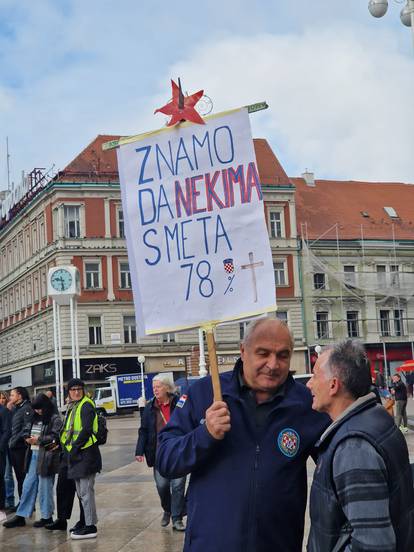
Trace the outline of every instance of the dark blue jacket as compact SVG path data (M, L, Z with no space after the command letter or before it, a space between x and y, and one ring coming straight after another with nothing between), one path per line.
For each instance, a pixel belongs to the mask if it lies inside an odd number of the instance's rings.
M152 468L155 464L155 460L157 445L156 411L155 402L156 398L155 397L146 404L142 416L140 427L138 431L138 438L136 447L135 456L141 456L145 455L146 461L148 466ZM179 398L174 395L171 399L170 408L172 413Z
M329 420L311 409L311 395L307 388L288 376L285 395L277 398L268 417L267 429L259 439L245 403L241 398L237 370L220 375L223 397L229 407L231 416L231 429L222 441L215 440L207 431L204 421L205 412L213 401L211 378L207 377L195 382L188 391L188 395L180 398L169 424L160 432L157 456L157 468L167 478L175 478L191 473L187 509L188 518L184 552L301 552L307 492L306 462L323 430L327 427ZM240 360L235 367L242 365Z
M396 552L410 552L414 550L414 492L406 441L392 419L382 406L376 405L376 398L371 398L348 413L317 445L319 453L318 463L314 476L310 499L311 529L307 548L309 552L325 552L346 550L348 545L353 550L352 533L352 521L348 522L342 509L332 478L332 463L337 446L347 439L356 437L369 442L382 457L386 466L389 491L388 495L390 515L396 538Z

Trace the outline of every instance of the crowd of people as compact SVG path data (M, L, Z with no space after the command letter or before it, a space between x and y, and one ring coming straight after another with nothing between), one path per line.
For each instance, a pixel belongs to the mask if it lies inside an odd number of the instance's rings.
M321 351L307 386L294 380L290 370L294 341L288 326L282 321L266 317L250 322L240 347L240 356L231 372L220 374L222 401L214 400L210 377L199 378L179 397L166 374L158 374L153 381L154 398L142 406L135 458L151 467L162 509L161 526L185 532L184 552L302 552L307 494L307 461L311 457L316 464L310 493L309 512L311 524L307 546L308 552L347 552L369 550L380 552L412 552L414 544L414 486L407 445L405 440L407 392L399 374L393 376L389 386L373 386L370 366L364 347L358 340L348 339L326 347ZM9 528L25 525L25 518L32 514L37 494L40 502L40 519L33 525L51 530L66 530L75 494L79 497L81 518L71 531L72 538L93 538L97 535L94 490L95 474L101 470L101 459L97 442L97 414L92 400L86 396L82 380L71 380L68 385L68 410L63 421L49 397L40 394L31 403L24 388L15 388L10 395L0 394L5 405L0 406L0 511L13 507L11 466L15 474L20 500L13 518L2 524ZM57 473L57 519L53 521L53 481ZM395 418L389 415L382 403L388 396L395 404Z
M50 531L67 529L67 520L71 517L74 497L78 496L80 507L80 520L70 529L71 539L88 539L97 537L97 519L94 488L95 476L101 469L102 465L97 436L98 432L98 417L93 401L86 395L84 382L77 378L69 380L67 387L66 414L62 419L51 391L39 394L31 402L27 389L23 387L12 388L9 396L5 391L0 392L0 519L6 529L26 526L26 519L32 516L38 498L41 517L33 523L34 528L45 528ZM54 482L57 475L56 491L57 517L54 521ZM15 490L12 470L17 483L18 505L14 503ZM10 512L15 515L8 519Z

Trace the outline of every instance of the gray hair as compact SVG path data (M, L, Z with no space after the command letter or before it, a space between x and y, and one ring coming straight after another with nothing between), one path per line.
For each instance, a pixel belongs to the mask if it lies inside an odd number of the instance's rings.
M242 343L245 346L249 344L251 340L255 330L261 325L269 321L273 320L279 322L280 326L285 328L289 335L291 344L292 352L294 348L294 338L292 333L285 321L281 320L277 318L271 318L267 316L266 317L258 318L248 323L244 335Z
M351 396L355 399L365 395L369 392L372 383L370 366L364 346L360 341L352 339L345 339L333 345L329 345L323 349L322 353L326 351L331 352L324 366L325 372L328 371L330 375L338 378Z
M167 389L168 393L173 394L175 393L176 389L176 388L172 381L171 382L171 378L168 374L162 373L160 373L155 376L154 375L153 382L158 381L167 387Z

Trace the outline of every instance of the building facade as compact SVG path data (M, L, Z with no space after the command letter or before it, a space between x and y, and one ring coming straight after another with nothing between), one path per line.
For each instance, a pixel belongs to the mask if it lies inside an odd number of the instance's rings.
M10 195L3 197L0 226L0 390L20 385L31 387L36 391L54 386L55 374L52 303L47 296L47 276L49 268L59 265L75 265L79 270L81 281L81 294L78 300L78 325L81 377L96 387L111 375L138 372L137 355L145 355L145 370L149 372L172 371L179 375L199 373L199 332L195 330L137 339L118 173L115 150L103 151L102 144L119 137L100 135L90 144L62 171L50 179L37 169L27 177L20 192L10 201ZM288 321L294 330L296 348L292 366L302 372L304 368L304 347L301 318L301 295L298 272L299 267L295 212L295 189L265 140L255 140L255 146L265 203L265 217L268 224L278 290L278 316ZM216 333L219 368L224 371L231 368L238 356L239 344L245 325L237 323L218 327ZM61 320L64 379L68 380L72 373L69 307L63 307Z
M304 302L304 331L308 345L308 367L315 362L314 346L328 344L342 338L351 337L360 339L365 343L372 370L390 376L403 361L414 357L414 216L411 206L414 201L414 186L409 184L360 182L346 182L315 180L308 173L305 178L295 179L298 225L298 232L301 242L301 268Z

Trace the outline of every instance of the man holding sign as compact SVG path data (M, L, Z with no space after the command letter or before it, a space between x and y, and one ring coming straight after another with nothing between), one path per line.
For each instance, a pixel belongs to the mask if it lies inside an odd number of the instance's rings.
M327 417L311 410L311 394L303 385L295 382L289 371L293 345L293 339L286 325L278 320L263 318L250 323L241 347L241 355L232 372L220 374L223 401L213 402L210 378L204 378L191 386L187 395L181 398L167 427L160 433L157 468L165 477L181 477L191 472L188 496L188 520L184 552L267 552L271 551L300 552L302 547L307 488L306 463L315 443L328 423Z

